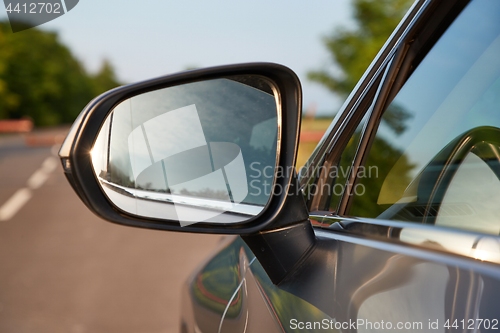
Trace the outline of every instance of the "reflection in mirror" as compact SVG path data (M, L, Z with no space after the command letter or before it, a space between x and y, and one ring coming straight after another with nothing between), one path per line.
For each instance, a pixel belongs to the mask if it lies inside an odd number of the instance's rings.
M198 222L227 223L242 222L260 213L269 200L277 161L277 104L273 86L267 79L257 76L238 76L191 83L162 89L135 96L118 104L109 115L101 129L92 151L92 161L95 173L104 192L119 209L139 216L180 221L182 226Z

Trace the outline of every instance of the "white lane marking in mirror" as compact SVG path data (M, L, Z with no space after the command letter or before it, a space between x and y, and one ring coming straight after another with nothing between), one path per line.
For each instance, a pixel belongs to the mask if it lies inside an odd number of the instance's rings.
M39 168L31 175L27 181L27 188L22 188L16 191L0 208L0 221L5 221L9 220L29 201L32 196L32 190L35 190L41 187L47 180L51 172L55 170L58 163L55 157L50 156L46 158Z

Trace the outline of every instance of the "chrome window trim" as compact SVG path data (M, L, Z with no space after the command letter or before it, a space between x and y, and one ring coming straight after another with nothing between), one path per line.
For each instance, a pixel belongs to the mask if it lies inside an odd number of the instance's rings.
M315 213L309 216L314 222L314 230L317 236L369 246L384 250L420 257L425 253L424 257L435 261L442 257L448 258L453 257L464 263L463 267L469 267L471 262L479 267L485 266L500 270L500 246L497 253L488 257L484 253L478 253L477 244L482 240L493 240L500 245L500 237L467 230L453 229L441 226L385 220L371 219L344 218L337 215L330 215ZM422 241L422 236L428 236L429 242L416 243L417 235ZM372 230L375 225L386 232L375 234ZM471 249L460 246L465 242L470 243ZM400 237L402 230L407 234L404 239ZM442 246L444 242L448 247ZM442 244L437 243L440 239Z

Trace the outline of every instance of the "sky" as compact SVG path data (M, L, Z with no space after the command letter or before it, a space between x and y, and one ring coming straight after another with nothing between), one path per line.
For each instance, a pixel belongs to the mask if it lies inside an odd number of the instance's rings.
M331 115L337 111L342 101L317 83L310 82L307 78L307 71L318 69L334 70L334 65L321 39L340 26L348 27L353 25L350 0L274 1L255 0L249 1L226 0L196 1L143 0L139 1L115 0L80 0L76 7L62 16L40 26L42 30L57 31L63 43L67 45L88 70L97 71L104 58L110 60L120 81L129 83L169 74L190 68L249 62L274 62L287 66L296 72L302 83L303 88L304 108L316 108L318 115ZM7 19L6 8L0 5L0 19Z

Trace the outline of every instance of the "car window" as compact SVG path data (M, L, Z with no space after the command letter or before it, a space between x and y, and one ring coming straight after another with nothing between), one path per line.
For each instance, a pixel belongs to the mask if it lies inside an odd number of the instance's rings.
M478 0L471 2L439 40L415 70L384 113L374 140L365 161L365 168L373 171L368 175L360 176L357 181L364 190L353 194L348 215L364 217L390 219L443 225L495 234L500 234L500 216L498 207L500 170L500 46L500 1Z
M498 146L482 142L472 151L468 153L454 174L442 199L440 210L435 219L435 224L438 225L457 227L464 229L472 228L485 233L496 234L500 234L500 225L499 221L500 211L500 181L498 177L498 155L491 159L482 153L491 149L491 153L496 155L498 151ZM480 223L471 223L475 220L480 221Z

